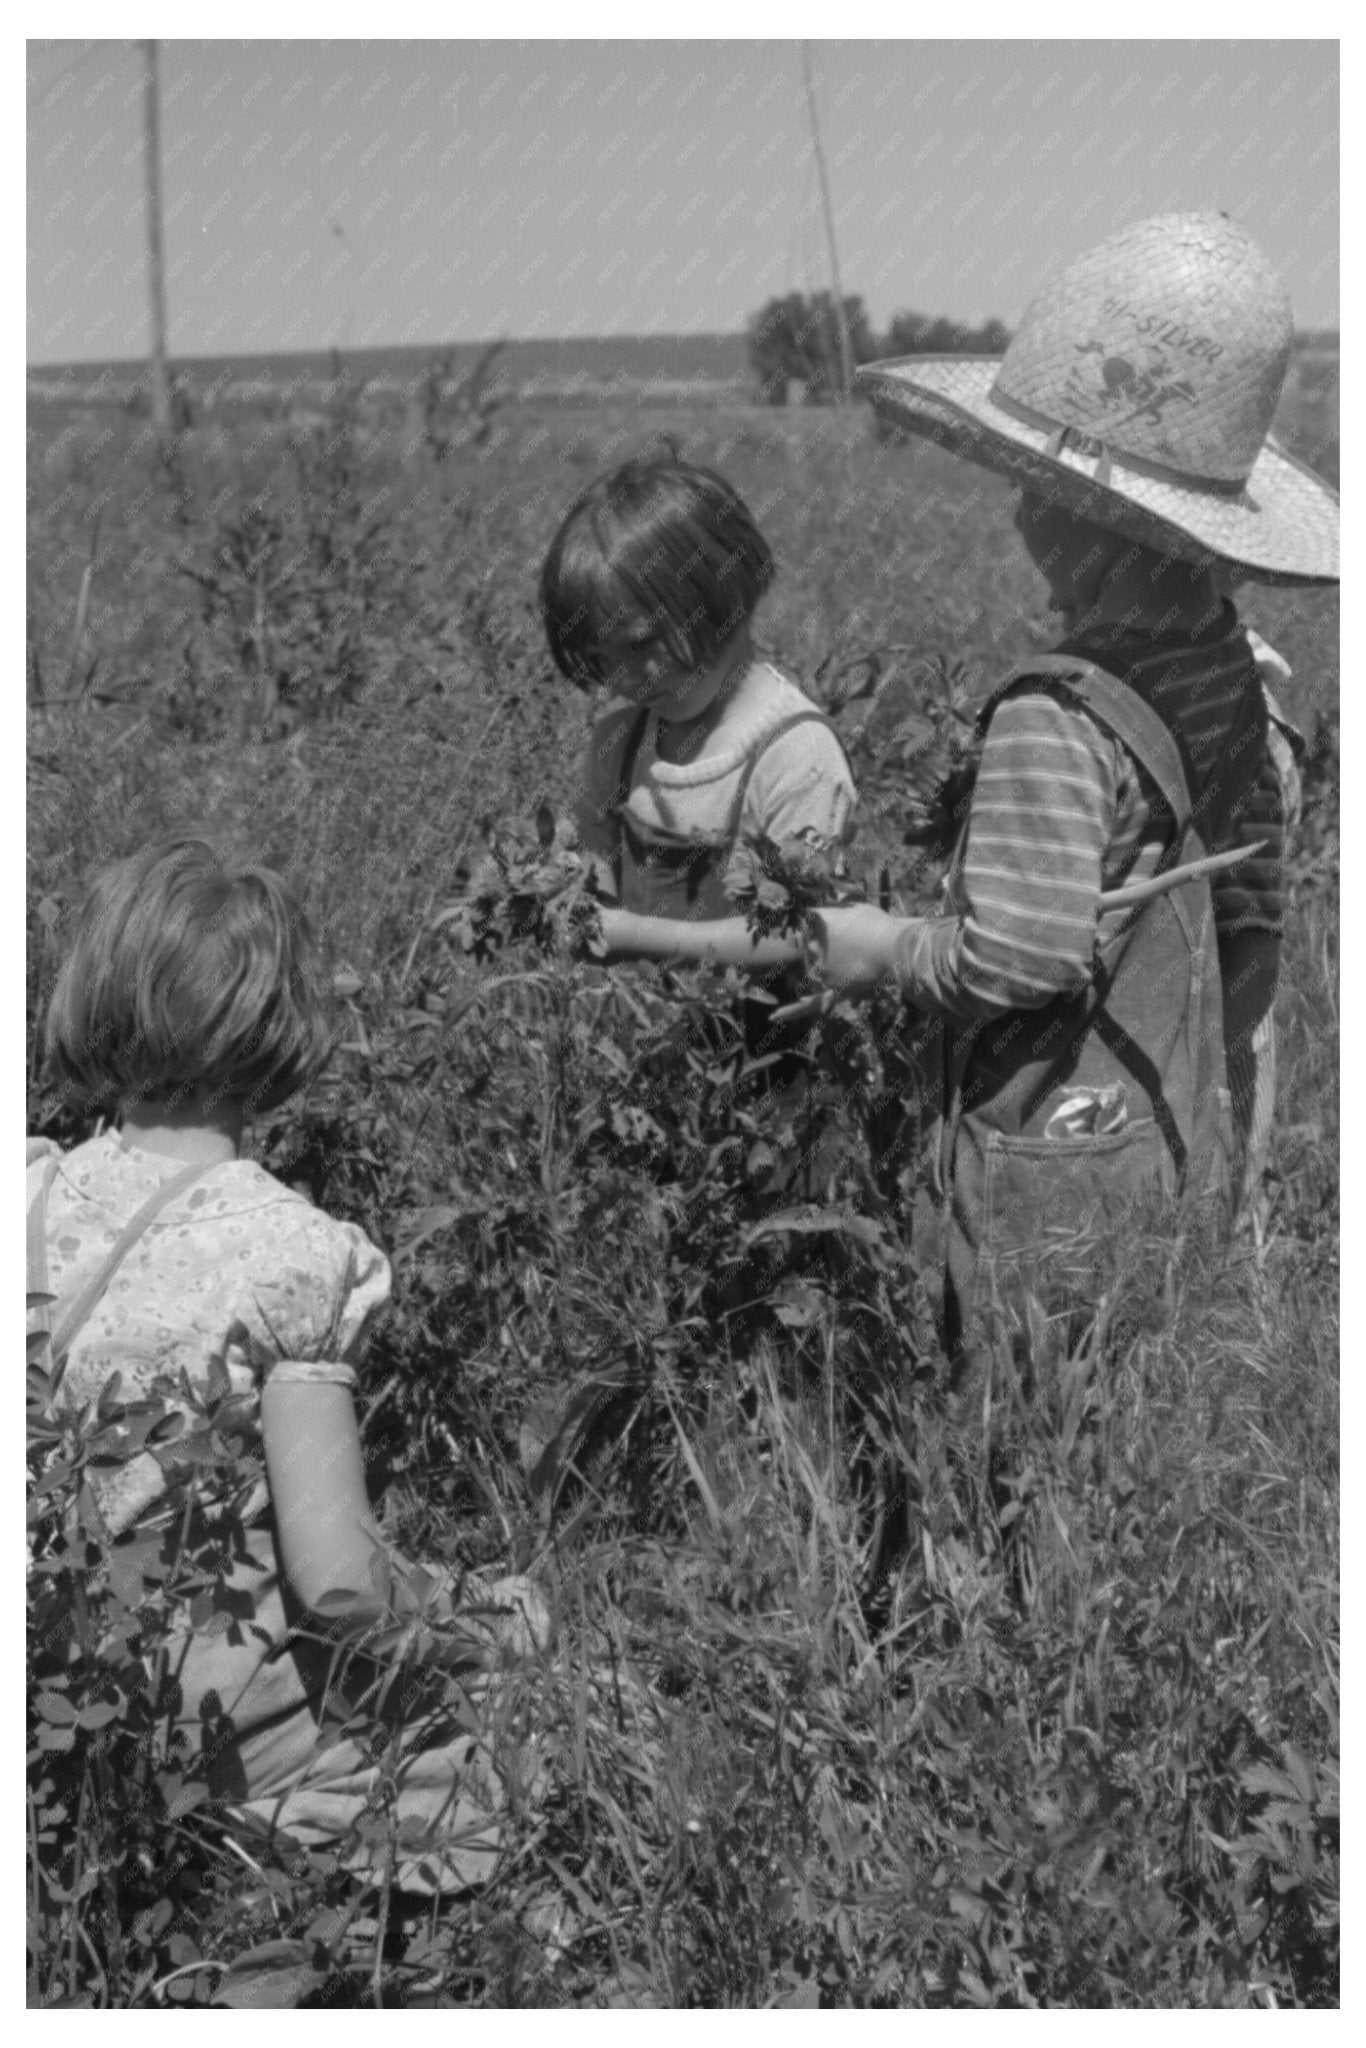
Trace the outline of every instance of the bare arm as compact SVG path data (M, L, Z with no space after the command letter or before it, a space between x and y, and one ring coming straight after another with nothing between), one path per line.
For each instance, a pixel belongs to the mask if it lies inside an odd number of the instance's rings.
M437 1577L393 1555L371 1512L364 1482L362 1451L350 1387L329 1382L276 1380L268 1377L262 1390L261 1419L268 1478L284 1570L294 1592L306 1609L348 1629L368 1627L392 1615L394 1604L416 1611L426 1605L433 1620L449 1620L452 1610L449 1596L436 1592ZM386 1555L391 1561L393 1580L391 1602L384 1599Z
M267 1378L262 1394L261 1415L267 1470L284 1573L300 1602L331 1630L350 1635L396 1621L421 1620L438 1628L461 1616L462 1626L482 1640L524 1654L549 1639L550 1617L539 1591L524 1577L486 1581L478 1573L466 1576L457 1609L454 1575L410 1562L386 1543L371 1511L364 1481L363 1458L350 1387L337 1383Z
M709 922L659 918L604 905L600 913L606 961L635 958L764 969L803 960L803 946L799 936L755 938L741 915Z

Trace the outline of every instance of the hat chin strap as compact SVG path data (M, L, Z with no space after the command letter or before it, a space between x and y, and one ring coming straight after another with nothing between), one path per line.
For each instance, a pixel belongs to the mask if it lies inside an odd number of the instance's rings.
M1096 459L1091 480L1103 486L1111 485L1111 455L1104 443L1072 427L1064 425L1056 428L1050 434L1043 452L1049 459L1058 460L1064 448L1070 446L1078 453Z

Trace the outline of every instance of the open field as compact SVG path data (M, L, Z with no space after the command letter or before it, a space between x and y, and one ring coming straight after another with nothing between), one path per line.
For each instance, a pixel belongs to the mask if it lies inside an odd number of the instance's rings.
M30 1912L32 1996L45 2003L579 2006L1326 2006L1337 2002L1338 611L1336 593L1249 590L1243 616L1293 664L1284 704L1312 741L1279 1016L1282 1098L1256 1225L1229 1250L1180 1249L1175 1320L1157 1313L1164 1228L1117 1249L1099 1323L1074 1357L1044 1321L1001 1370L993 1447L946 1403L907 1221L914 1179L874 1163L897 1077L894 1042L823 1028L801 1115L735 1081L725 989L579 964L558 943L555 860L531 821L542 804L563 818L590 709L553 675L532 606L540 556L574 488L659 433L735 478L781 561L759 634L826 703L884 664L978 689L1049 635L1037 585L1013 545L1005 486L923 447L877 438L867 413L502 401L487 390L462 407L340 389L195 414L165 456L134 409L51 401L29 407L29 1128L74 1138L42 1080L35 1031L83 876L160 828L212 828L293 878L343 974L341 1046L319 1087L254 1135L256 1155L382 1242L396 1264L396 1307L366 1366L367 1445L386 1524L412 1554L544 1571L558 1622L553 1648L513 1681L489 1738L501 1755L537 1731L546 1785L512 1820L495 1880L438 1916L410 1914L312 1854L279 1861L177 1798L149 1736L110 1795L93 1735L33 1719ZM854 760L866 795L855 862L917 904L931 883L902 844L896 769L869 739ZM1336 357L1297 362L1279 424L1290 447L1337 479ZM503 864L487 924L450 919L492 838ZM106 1667L125 1692L159 1595L145 1594ZM113 1599L100 1557L86 1564L92 1603ZM85 1676L93 1731L110 1694Z
M439 350L428 347L386 348L250 357L195 358L175 365L175 372L199 407L260 406L287 392L313 402L342 363L370 400L419 387L435 363L453 378L461 378L492 352L496 387L503 396L523 401L537 396L598 402L606 393L626 393L636 400L690 391L695 399L747 403L754 382L743 334L658 335L456 344ZM125 404L145 384L145 365L127 361L76 365L31 366L26 377L29 398L45 407Z
M743 334L658 335L454 344L442 349L415 347L297 354L192 358L174 365L174 374L200 412L322 403L341 366L372 403L417 396L435 366L451 381L465 377L491 353L490 382L505 399L598 405L615 396L636 404L747 405L754 397L757 380ZM138 362L112 361L75 365L29 366L27 397L48 419L132 404L145 387L146 367ZM1325 397L1335 436L1339 350L1335 333L1305 335L1296 353L1283 415L1302 433L1308 421L1304 385L1311 384Z

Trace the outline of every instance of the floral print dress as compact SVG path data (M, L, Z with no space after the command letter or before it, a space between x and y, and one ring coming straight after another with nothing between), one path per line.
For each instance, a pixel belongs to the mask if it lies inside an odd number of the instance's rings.
M118 1372L122 1400L152 1395L183 1374L200 1398L224 1391L224 1372L249 1439L266 1376L356 1386L353 1359L391 1288L389 1262L357 1226L334 1221L248 1160L215 1165L169 1201L123 1260L69 1350L62 1396L83 1406ZM185 1767L196 1773L226 1814L247 1813L310 1845L349 1844L349 1862L370 1860L351 1830L372 1804L379 1778L374 1754L347 1738L318 1748L322 1709L336 1665L331 1648L311 1635L281 1573L264 1482L237 1509L247 1540L214 1591L212 1617L185 1618L169 1645ZM402 1761L389 1757L390 1805L415 1847L399 1867L408 1888L435 1891L475 1882L491 1864L504 1790L480 1745L445 1716L404 1723ZM77 1297L142 1204L181 1167L108 1131L64 1154L48 1141L29 1141L26 1208L45 1190L47 1285L59 1308ZM156 1525L155 1503L132 1537Z

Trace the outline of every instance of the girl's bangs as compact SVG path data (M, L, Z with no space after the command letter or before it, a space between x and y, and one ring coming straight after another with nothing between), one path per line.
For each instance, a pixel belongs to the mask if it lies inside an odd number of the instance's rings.
M609 680L598 655L602 644L626 628L642 627L666 647L672 659L684 666L695 666L698 656L693 633L686 629L678 614L679 598L686 595L676 582L671 583L666 567L643 573L622 562L612 567L600 556L577 565L580 572L572 578L573 602L569 610L570 624L561 641L566 654L597 681Z
M631 615L637 599L627 580L611 567L590 535L577 535L558 563L550 611L554 644L571 669L581 669L588 680L601 680L593 658L596 647L613 629L613 624Z
M689 669L712 661L752 607L746 602L740 565L724 555L713 536L696 521L676 519L666 526L638 539L615 571L614 583L629 599L635 616L648 623L675 661Z

